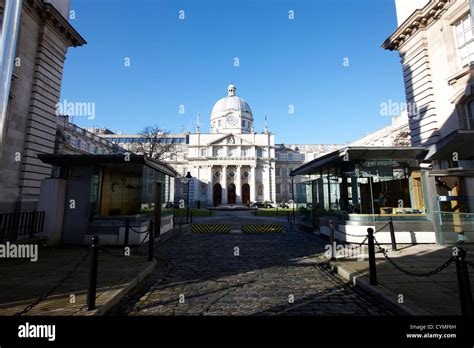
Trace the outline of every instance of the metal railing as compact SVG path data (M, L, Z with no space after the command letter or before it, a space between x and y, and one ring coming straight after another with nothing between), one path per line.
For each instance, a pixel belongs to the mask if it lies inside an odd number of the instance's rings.
M406 275L420 278L433 276L447 269L451 264L455 263L462 315L469 318L474 318L474 306L469 277L468 266L474 269L474 262L466 260L467 253L465 249L460 246L454 246L452 250L452 255L441 264L430 271L417 273L403 268L400 264L396 262L388 255L387 250L375 239L375 234L383 230L386 225L376 231L372 228L367 228L367 235L353 235L340 231L335 232L334 222L330 220L330 234L329 236L332 247L337 239L336 234L338 233L349 236L360 237L365 237L361 243L357 243L360 247L367 241L369 261L369 277L370 285L374 286L378 285L377 275L376 252L375 246L377 247L389 264L402 273ZM392 251L397 251L397 244L395 238L395 233L392 218L388 223L390 231ZM335 248L331 248L331 260L336 260Z
M0 241L16 241L19 236L29 236L29 238L33 238L35 234L43 232L45 213L44 211L34 211L30 212L24 212L14 213L0 214Z

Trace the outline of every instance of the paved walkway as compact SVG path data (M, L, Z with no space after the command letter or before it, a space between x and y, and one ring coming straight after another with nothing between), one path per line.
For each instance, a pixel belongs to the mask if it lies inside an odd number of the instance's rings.
M444 270L434 275L426 277L416 277L402 273L387 262L382 253L376 253L378 286L368 286L369 271L367 258L361 261L351 258L340 258L335 262L331 262L332 266L339 267L342 274L349 278L362 277L363 286L382 295L385 299L393 303L409 313L417 315L461 315L460 303L455 263L453 263ZM419 244L421 245L399 245L396 252L388 251L388 255L393 261L404 269L414 273L424 273L435 269L449 259L452 254L452 247L444 247L433 245ZM468 255L467 260L474 261L474 245L465 245ZM469 268L471 289L474 289L474 268ZM384 245L386 249L391 250L390 246Z
M329 272L325 260L321 256L326 243L313 234L302 232L287 232L280 234L234 234L218 235L194 234L187 231L161 244L157 249L159 265L146 290L122 304L122 313L132 315L383 315L391 313L384 306L376 304L372 299L356 291ZM255 220L249 216L230 217L225 214L213 217L213 221L230 221L235 225Z
M0 315L13 315L32 303L60 281L72 268L86 251L86 248L61 246L62 247L45 247L39 248L38 262L22 259L6 259L0 260L0 270L2 287L0 293ZM102 251L99 255L97 294L96 300L97 308L100 311L130 286L138 275L153 266L151 262L146 261L146 251L132 249L131 256L125 257L117 257L109 255ZM78 267L76 272L45 300L29 311L26 315L91 315L85 309L89 272L90 256ZM107 247L107 250L111 250L113 255L119 254L123 249ZM71 302L71 294L76 298Z

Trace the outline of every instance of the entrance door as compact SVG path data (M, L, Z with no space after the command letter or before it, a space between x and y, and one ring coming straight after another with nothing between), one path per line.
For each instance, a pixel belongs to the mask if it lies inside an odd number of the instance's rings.
M213 202L215 207L216 207L221 204L222 204L222 186L218 183L214 185L213 190Z
M228 187L228 204L236 205L236 188L235 184L230 184Z
M246 184L242 185L242 204L248 204L250 201L250 188L249 184L245 183Z

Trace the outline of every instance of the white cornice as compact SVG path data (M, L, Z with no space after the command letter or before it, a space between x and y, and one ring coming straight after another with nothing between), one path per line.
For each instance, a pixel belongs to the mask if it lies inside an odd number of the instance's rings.
M397 50L416 33L421 30L423 30L429 26L438 19L439 19L449 6L453 4L453 0L430 0L430 2L424 7L415 11L411 16L406 19L390 37L385 40L381 47L388 50Z

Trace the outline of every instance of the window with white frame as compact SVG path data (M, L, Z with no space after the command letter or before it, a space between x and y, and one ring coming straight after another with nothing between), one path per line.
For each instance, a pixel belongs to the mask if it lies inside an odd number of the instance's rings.
M474 61L474 41L471 22L471 17L469 13L467 16L466 16L455 24L454 27L456 39L456 43L459 54L460 60L463 67L468 65Z
M202 148L200 151L200 155L201 157L205 157L206 155L206 148Z
M287 155L287 159L288 161L292 161L293 159L293 154L292 153L288 153Z
M278 177L282 176L281 175L281 169L280 167L276 167L275 170L275 175Z

